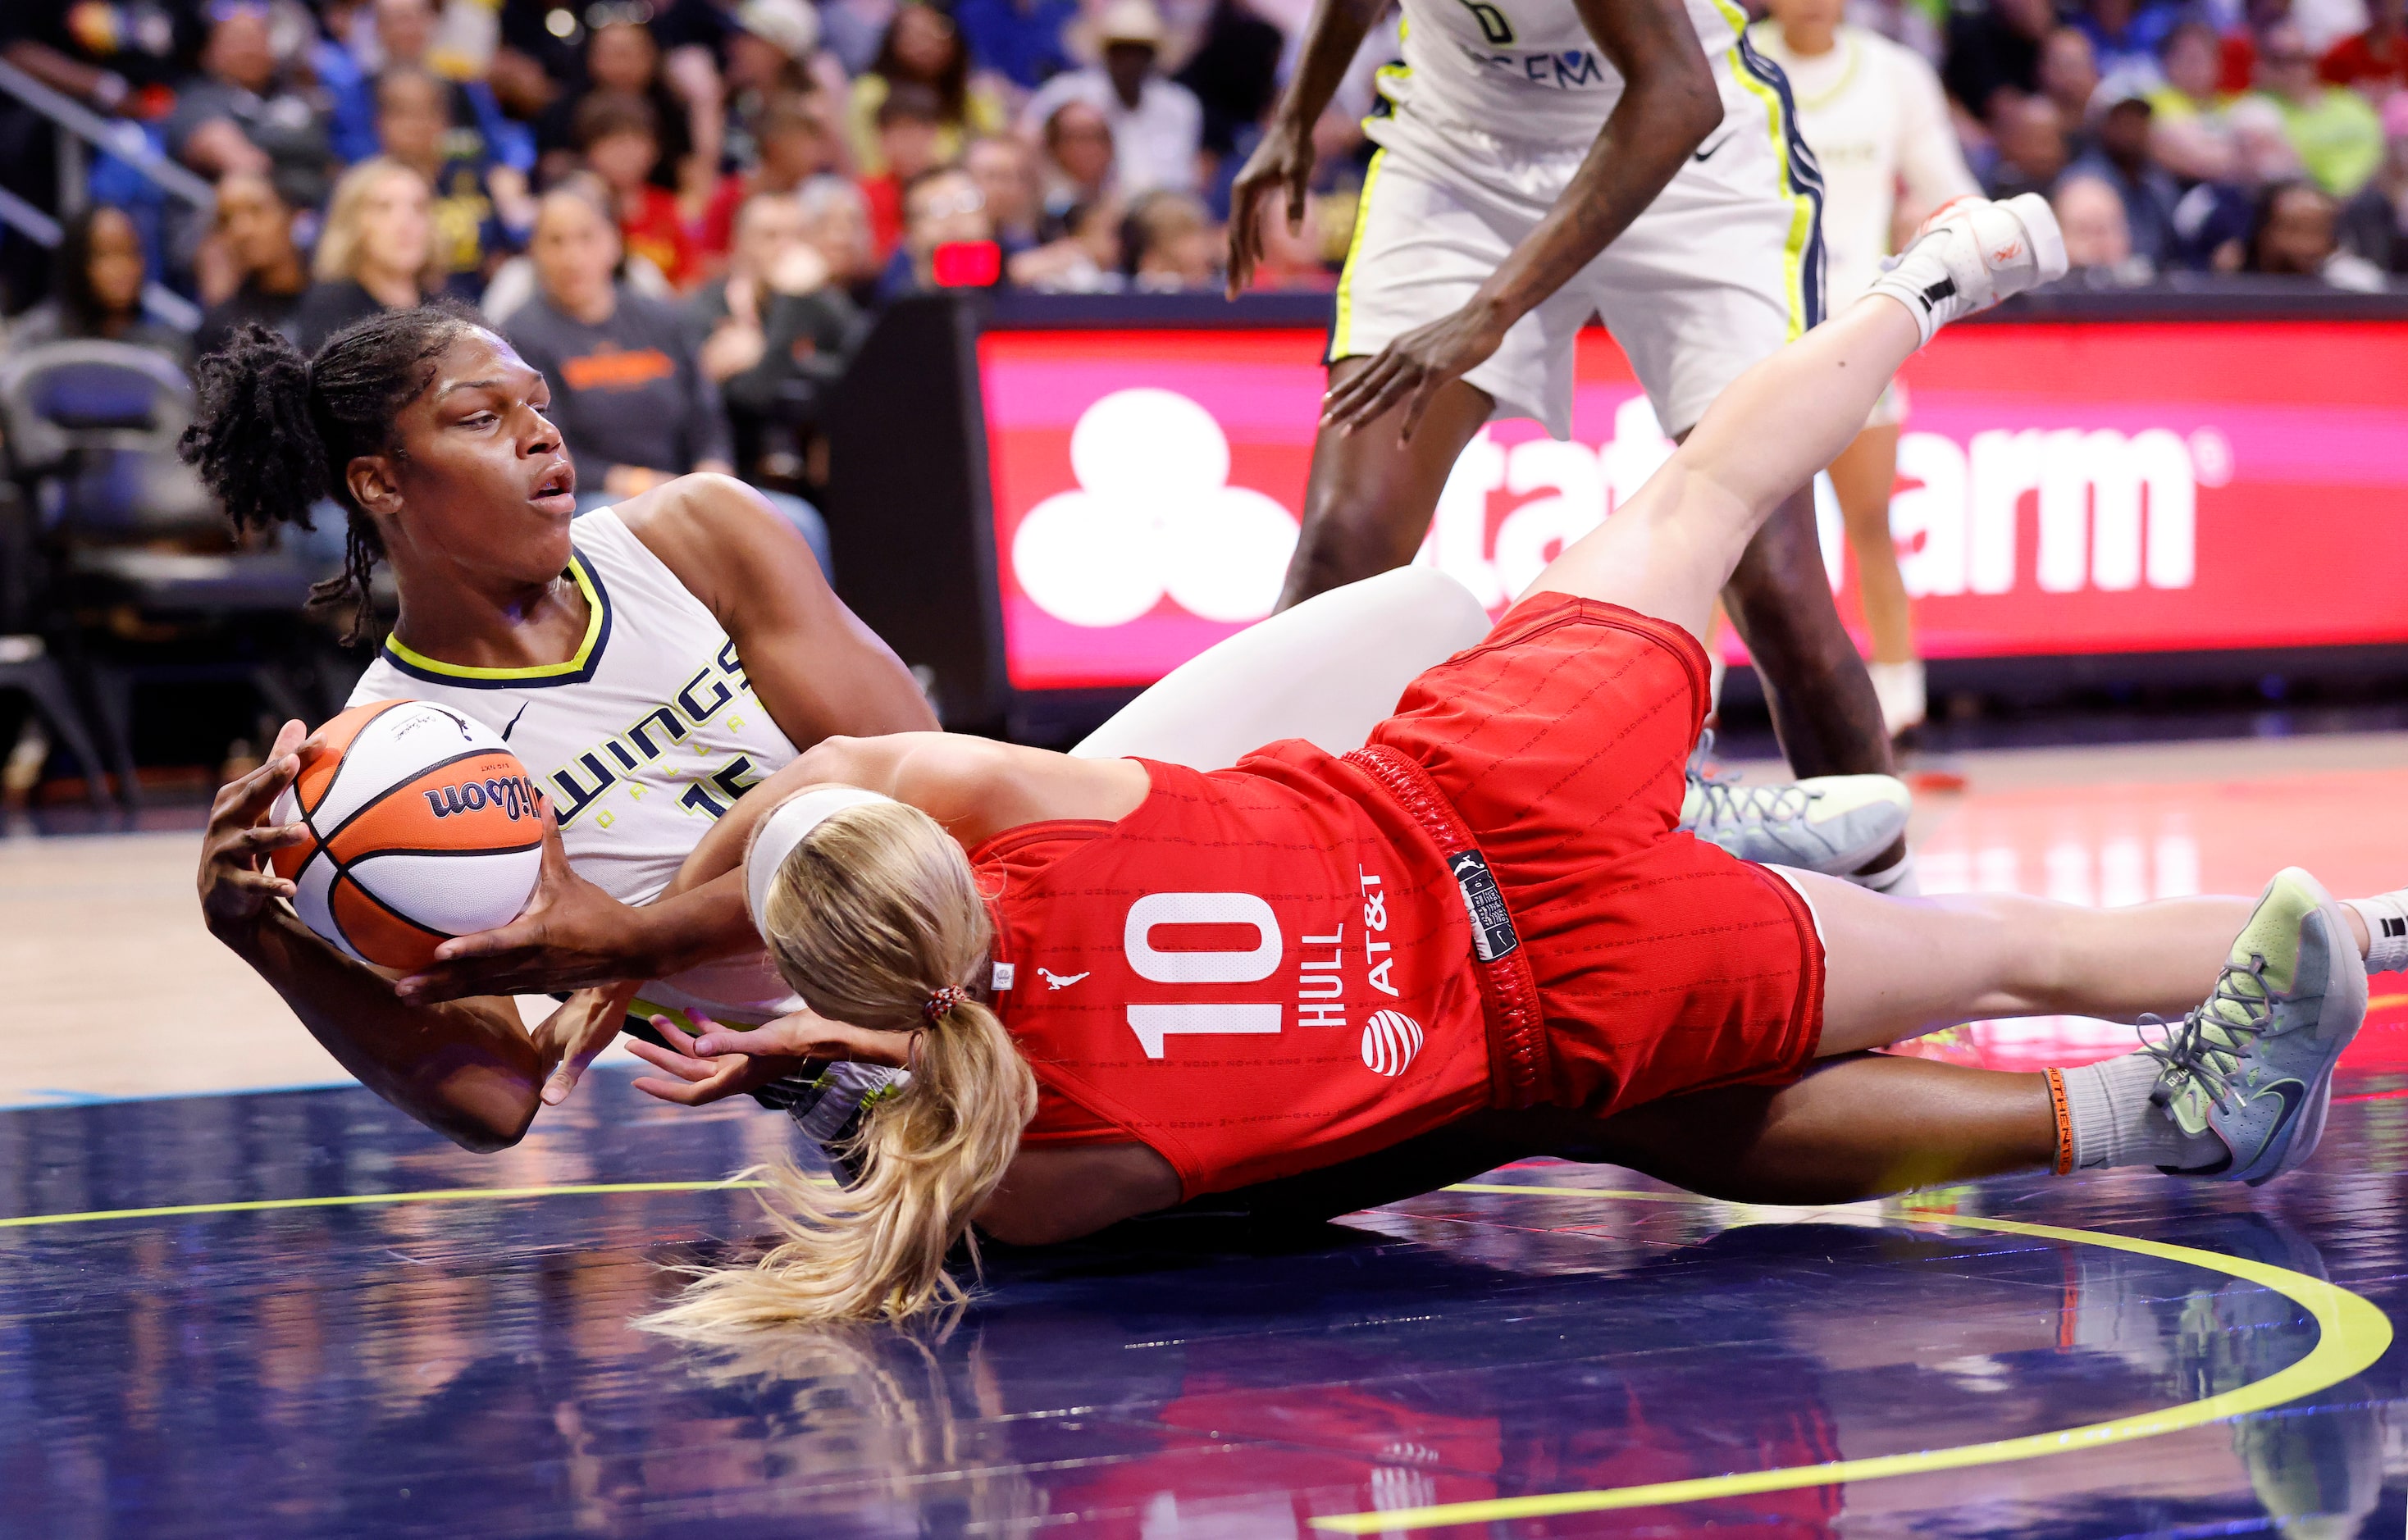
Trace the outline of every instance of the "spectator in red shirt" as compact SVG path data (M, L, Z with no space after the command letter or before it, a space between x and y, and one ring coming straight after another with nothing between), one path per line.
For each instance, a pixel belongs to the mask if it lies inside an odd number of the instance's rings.
M876 130L885 170L876 176L861 178L859 184L867 204L875 246L882 264L891 257L902 236L905 221L904 191L914 179L942 164L941 145L944 126L940 101L933 90L917 82L896 81L876 112Z
M2408 88L2408 0L2373 0L2369 28L2334 45L2322 58L2318 72L2328 83L2361 89L2378 97L2391 90Z
M699 253L684 223L676 196L650 179L661 154L655 112L644 98L623 93L606 92L592 94L577 108L575 135L587 164L610 190L623 239L628 252L645 257L681 292L700 278Z

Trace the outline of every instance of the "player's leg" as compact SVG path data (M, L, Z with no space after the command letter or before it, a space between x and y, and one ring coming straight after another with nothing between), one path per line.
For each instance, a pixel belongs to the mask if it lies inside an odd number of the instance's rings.
M1915 658L1910 601L1905 590L1889 518L1897 470L1900 431L1897 423L1876 421L1868 425L1830 465L1829 474L1843 518L1848 544L1857 564L1858 584L1875 663L1904 663Z
M1829 471L1856 568L1861 603L1873 646L1868 670L1882 709L1885 729L1892 737L1924 721L1926 707L1921 664L1914 646L1911 611L1888 516L1896 478L1899 427L1877 408L1874 420L1831 464Z
M2408 936L2392 945L2383 933L2402 910L2401 894L2339 905L2304 871L2279 872L2258 900L2199 897L2100 911L2010 894L1902 902L1807 873L1791 878L1815 910L1826 964L1821 1056L1851 1053L1956 1020L2049 1014L2172 1020L2160 1044L2062 1077L2074 1155L2082 1166L2146 1163L2261 1181L2305 1160L2320 1136L2335 1063L2360 1026L2368 1003L2367 972L2408 964Z
M1530 586L1528 592L1557 592L1611 602L1677 623L1702 639L1713 598L1770 512L1851 441L1896 370L1941 324L2063 273L2062 241L2045 202L2030 196L2000 204L1963 199L1913 244L1873 290L1843 313L1745 370L1709 407L1696 429L1622 510L1565 551Z
M2144 1014L2178 1019L2207 992L2253 905L2247 897L2186 897L2103 910L2013 893L1961 894L1908 901L1887 897L1836 879L1799 872L1793 879L1812 904L1825 946L1827 977L1821 1056L1855 1053L1967 1020L2046 1015L2076 1015L2131 1022Z
M1917 324L1902 305L1874 294L1742 373L1712 406L1695 430L1628 503L1567 549L1534 580L1526 592L1561 592L1606 601L1678 624L1703 640L1714 599L1767 517L1845 445L1897 367L1921 344Z
M1833 602L1817 531L1812 478L1781 501L1746 546L1724 591L1727 610L1758 669L1779 742L1794 773L1802 777L1836 775L1889 775L1894 767L1877 694ZM1876 864L1894 861L1902 848Z
M1741 373L1822 321L1823 302L1819 173L1790 128L1794 114L1776 71L1738 54L1722 69L1727 134L1713 157L1686 168L1593 270L1598 309L1632 361L1667 430L1678 437ZM1799 777L1888 775L1892 766L1876 695L1834 606L1818 542L1810 476L1786 488L1731 570L1724 594L1726 608L1755 660L1784 756ZM1875 869L1905 871L1902 842L1873 857ZM1751 859L1784 859L1751 840L1734 850ZM1776 416L1762 420L1765 431L1779 431Z
M1627 1167L1705 1195L1751 1204L1845 1203L1928 1186L2051 1166L2057 1159L2058 1128L2047 1076L1988 1071L1897 1056L1863 1054L1818 1062L1787 1085L1729 1087L1659 1099L1600 1119L1555 1106L1484 1111L1370 1156L1206 1199L1195 1206L1279 1222L1312 1222L1434 1191L1518 1160L1541 1156Z
M1570 335L1586 311L1569 322L1544 305L1512 326L1495 355L1437 393L1412 438L1400 446L1395 413L1348 435L1323 430L1316 437L1300 535L1283 589L1281 607L1412 561L1426 535L1440 495L1461 452L1493 414L1544 416L1558 376L1568 408ZM1466 305L1546 211L1503 191L1504 178L1484 178L1416 151L1383 149L1367 178L1338 293L1328 352L1332 388L1362 370L1393 339Z
M1351 435L1323 427L1316 435L1299 538L1284 579L1279 606L1283 610L1316 595L1411 563L1426 536L1438 501L1456 460L1489 417L1494 404L1485 392L1458 379L1438 392L1412 439L1399 443L1397 411ZM1332 389L1369 364L1369 355L1339 358L1328 369Z

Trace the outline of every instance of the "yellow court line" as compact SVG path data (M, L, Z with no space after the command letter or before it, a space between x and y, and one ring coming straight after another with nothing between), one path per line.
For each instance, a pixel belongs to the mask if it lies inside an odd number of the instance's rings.
M2307 1355L2276 1374L2231 1390L2138 1416L2025 1436L1929 1450L1644 1485L1314 1518L1312 1527L1340 1533L1369 1534L1686 1503L2014 1462L2151 1437L2271 1408L2337 1384L2374 1363L2392 1341L2392 1326L2382 1311L2359 1295L2299 1272L2200 1249L2115 1234L1952 1214L1906 1212L1890 1216L1899 1223L1994 1232L2052 1241L2099 1246L2200 1267L2258 1284L2300 1304L2319 1325L2319 1341ZM1446 1191L1700 1204L1713 1202L1681 1193L1466 1183Z
M552 1196L695 1191L755 1189L765 1184L753 1181L714 1180L561 1185L494 1189L476 1188L242 1201L0 1218L0 1229L54 1225L124 1219L276 1210L380 1205L416 1202L496 1201Z

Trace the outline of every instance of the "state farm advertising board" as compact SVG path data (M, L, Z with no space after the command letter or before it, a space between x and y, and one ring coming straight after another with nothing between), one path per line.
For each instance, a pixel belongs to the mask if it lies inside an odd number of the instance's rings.
M2184 323L1979 325L1950 331L1906 369L1911 405L1890 517L1927 655L1941 658L2408 642L2408 323ZM1295 539L1324 379L1318 331L988 333L980 347L1009 675L1021 690L1142 685L1270 610ZM1582 337L1572 440L1557 444L1528 421L1492 422L1457 462L1420 558L1456 577L1495 609L1531 580L1555 552L1628 499L1670 449L1622 357L1602 331ZM1836 509L1824 497L1823 547L1852 625L1858 616Z

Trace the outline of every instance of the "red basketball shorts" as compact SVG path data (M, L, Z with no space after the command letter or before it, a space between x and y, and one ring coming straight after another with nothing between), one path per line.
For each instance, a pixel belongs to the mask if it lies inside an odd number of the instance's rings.
M1791 1079L1811 1061L1820 1034L1824 956L1809 908L1786 881L1677 830L1684 774L1706 708L1708 662L1698 643L1680 627L1609 604L1548 592L1516 605L1483 643L1422 674L1370 739L1412 757L1429 772L1477 838L1513 918L1537 985L1554 1060L1553 1103L1602 1116L1683 1091Z

